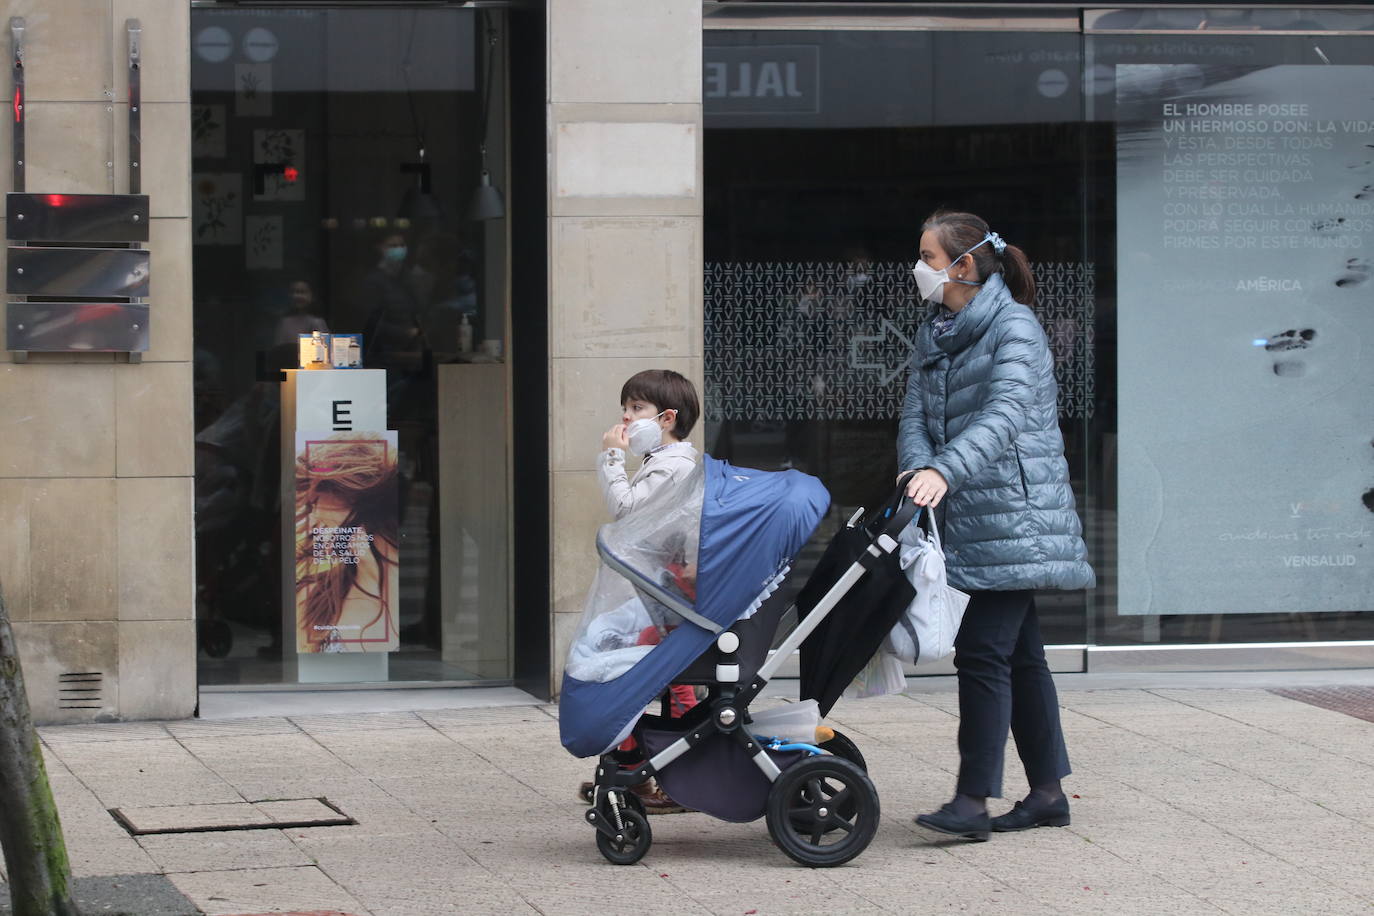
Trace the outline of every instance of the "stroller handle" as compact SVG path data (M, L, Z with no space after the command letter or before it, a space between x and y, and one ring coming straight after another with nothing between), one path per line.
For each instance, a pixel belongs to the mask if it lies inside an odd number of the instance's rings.
M916 472L911 470L899 476L897 487L890 498L883 504L878 513L878 519L885 521L880 531L874 533L886 535L895 540L898 536L925 507L918 506L912 499L907 498L905 492L907 483ZM930 520L930 515L927 509L927 519Z

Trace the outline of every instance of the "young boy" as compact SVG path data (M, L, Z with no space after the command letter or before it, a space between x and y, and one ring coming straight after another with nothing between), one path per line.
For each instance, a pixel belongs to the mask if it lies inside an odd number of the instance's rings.
M621 390L622 419L604 434L598 464L598 474L607 508L617 521L644 504L652 493L690 474L697 464L698 451L686 440L700 413L699 399L691 381L672 370L644 370L627 379ZM649 815L685 812L651 779L633 788ZM678 717L698 703L691 685L672 685L669 689L671 696L671 714ZM632 477L627 474L625 451L641 456L643 461ZM581 784L578 797L590 803L591 782ZM641 643L657 642L657 632L641 637ZM633 738L619 748L624 752L634 751Z
M627 379L621 390L622 421L608 430L603 436L598 472L607 508L615 519L622 519L665 484L682 478L691 472L697 463L698 452L686 439L701 412L695 387L687 378L672 370L644 370ZM625 465L625 450L643 457L641 465L632 477L628 477Z

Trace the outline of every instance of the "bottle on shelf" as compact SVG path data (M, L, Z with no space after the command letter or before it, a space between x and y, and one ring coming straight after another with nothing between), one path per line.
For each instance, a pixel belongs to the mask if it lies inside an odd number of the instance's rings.
M316 369L328 367L329 363L326 343L320 331L312 331L310 354L311 358L308 368Z
M473 329L467 314L462 314L458 328L458 351L462 354L467 354L472 352L473 346Z

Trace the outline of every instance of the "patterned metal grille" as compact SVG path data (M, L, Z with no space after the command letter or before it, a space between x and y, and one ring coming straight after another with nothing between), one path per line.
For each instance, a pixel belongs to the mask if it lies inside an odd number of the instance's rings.
M891 419L899 416L920 313L908 264L900 262L859 265L843 262L711 262L705 271L705 411L710 421L752 419ZM1039 314L1055 357L1061 416L1069 420L1092 417L1094 402L1094 277L1091 263L1044 263L1035 265Z
M1374 722L1374 687L1350 686L1333 686L1327 687L1282 688L1270 689L1271 693L1321 708L1337 712L1370 722Z

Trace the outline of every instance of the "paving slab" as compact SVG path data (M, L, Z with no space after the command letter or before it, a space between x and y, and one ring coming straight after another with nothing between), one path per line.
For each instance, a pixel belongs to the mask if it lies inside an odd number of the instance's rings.
M109 807L132 807L179 804L205 804L245 800L232 786L164 731L164 738L127 741L74 742L48 743L52 752L71 772Z
M301 730L286 716L258 717L237 719L193 719L162 723L169 734L182 741L205 738L240 738L250 736L262 736L300 734Z
M312 865L311 858L279 830L217 832L140 836L139 843L165 874L196 872Z
M368 916L368 911L354 898L315 866L303 866L197 872L171 875L170 879L180 891L208 916L234 916L238 914L289 913L293 911L333 910L361 916Z
M100 876L148 873L157 871L155 865L137 843L111 816L98 797L70 773L60 761L48 754L45 763L51 788L58 803L59 813L72 872L77 876Z
M122 875L87 876L75 878L72 887L73 900L84 916L190 916L199 916L201 910L191 901L165 876L154 874L128 874ZM0 914L8 914L12 912L8 887L0 881Z

